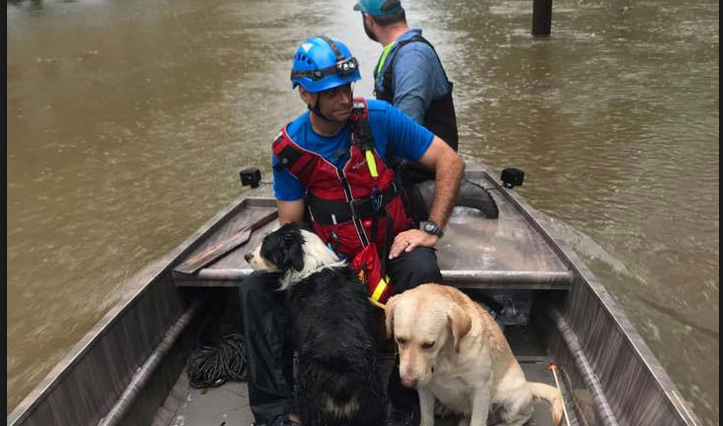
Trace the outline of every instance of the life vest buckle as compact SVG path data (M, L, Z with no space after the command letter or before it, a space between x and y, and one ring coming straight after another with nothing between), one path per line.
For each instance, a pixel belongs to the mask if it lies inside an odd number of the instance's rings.
M349 202L349 205L351 212L352 219L359 219L361 216L357 210L357 205L358 205L364 201L363 199L356 199Z
M383 192L379 191L377 186L372 187L372 192L370 198L371 203L372 211L376 213L384 206L383 199Z

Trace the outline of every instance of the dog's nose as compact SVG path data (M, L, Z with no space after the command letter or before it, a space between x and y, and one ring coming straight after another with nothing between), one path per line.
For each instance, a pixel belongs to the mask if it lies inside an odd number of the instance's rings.
M418 380L410 377L403 377L402 376L401 381L403 385L404 386L408 388L416 388L417 384L418 384Z
M248 262L250 262L253 257L253 255L252 253L248 253L244 255L244 259Z

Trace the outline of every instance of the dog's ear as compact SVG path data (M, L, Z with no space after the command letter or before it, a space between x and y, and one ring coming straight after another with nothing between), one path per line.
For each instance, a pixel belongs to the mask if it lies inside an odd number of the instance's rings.
M304 266L304 256L302 244L298 239L290 244L288 255L290 261L293 268L299 271L303 270Z
M398 295L389 298L384 308L385 316L386 332L387 338L391 338L393 335L393 314L394 308L398 300Z
M448 310L447 315L451 328L454 341L454 347L456 352L459 353L459 347L461 339L470 331L472 325L472 321L469 315L462 310L457 304L452 304Z

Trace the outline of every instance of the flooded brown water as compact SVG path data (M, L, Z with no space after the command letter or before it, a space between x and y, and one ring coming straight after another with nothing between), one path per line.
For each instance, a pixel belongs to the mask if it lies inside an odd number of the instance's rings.
M322 32L345 40L362 63L363 81L355 87L356 94L371 95L371 71L381 48L366 38L358 15L351 10L353 1L147 0L87 0L7 3L7 401L8 413L118 299L123 281L152 260L161 257L241 193L236 170L255 164L268 173L269 144L281 125L304 110L288 80L291 57L300 40ZM410 25L422 27L439 52L455 87L462 153L497 170L512 165L527 171L522 196L543 213L615 296L705 425L717 425L719 412L719 130L719 2L710 0L607 1L555 0L552 38L541 40L530 37L531 3L514 0L405 1Z

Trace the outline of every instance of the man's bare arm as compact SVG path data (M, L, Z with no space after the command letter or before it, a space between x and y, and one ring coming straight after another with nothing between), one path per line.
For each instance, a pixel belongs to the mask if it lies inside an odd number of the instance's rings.
M462 175L465 169L466 165L463 159L450 147L441 139L435 136L433 142L419 161L427 167L435 171L436 176L434 198L430 215L430 220L435 221L441 228L445 227L455 203Z
M432 143L420 160L422 164L436 172L434 198L429 220L435 221L443 229L446 225L455 203L462 175L466 166L464 162L458 154L441 139L435 136ZM439 238L436 236L417 229L412 229L398 234L395 238L389 253L389 258L394 259L404 251L409 252L420 246L432 247L436 244Z
M303 220L304 210L304 201L303 199L292 201L283 201L277 199L277 205L279 216L279 222L283 224L291 222L300 222Z

